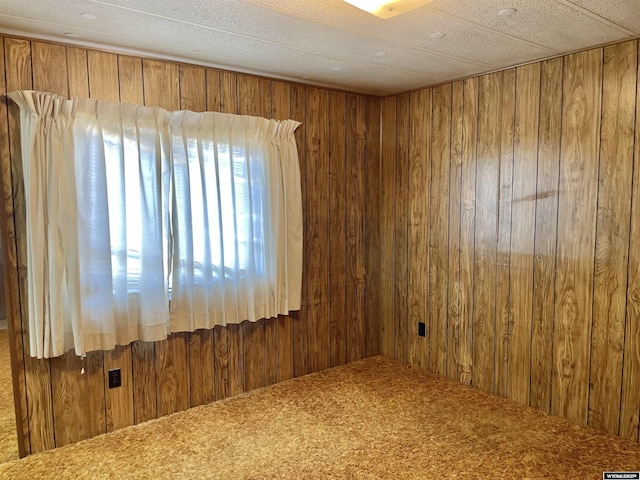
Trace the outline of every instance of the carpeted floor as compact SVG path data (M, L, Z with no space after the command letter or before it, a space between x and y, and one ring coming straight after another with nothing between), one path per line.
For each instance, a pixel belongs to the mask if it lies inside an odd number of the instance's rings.
M0 329L0 463L18 458L18 451L13 394L9 348L8 337L8 331Z
M297 379L221 402L193 409L55 450L0 465L0 478L24 479L43 478L144 478L295 479L344 478L365 479L438 478L521 479L601 478L604 470L640 471L640 444L599 433L425 373L382 357L376 357Z

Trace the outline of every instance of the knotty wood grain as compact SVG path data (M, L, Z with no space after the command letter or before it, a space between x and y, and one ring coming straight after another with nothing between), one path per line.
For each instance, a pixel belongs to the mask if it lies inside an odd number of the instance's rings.
M640 390L638 386L638 378L640 378L640 249L630 246L629 254L627 296L625 332L625 351L623 363L622 395L620 407L620 435L633 440L640 441L639 435L640 423ZM631 204L632 208L631 212L630 239L640 238L640 125L637 111L640 100L640 57L639 57L637 74L635 138L633 176L633 186Z
M214 345L214 370L215 374L214 379L214 390L215 400L227 399L230 395L230 390L228 362L228 327L217 326L213 329Z
M366 108L364 96L354 96L355 112L355 144L354 161L346 164L352 168L348 175L354 188L350 189L351 193L347 217L347 234L348 256L350 260L350 271L351 277L350 284L354 286L354 303L350 309L351 317L347 347L347 360L352 361L363 359L365 355L365 323L366 293L364 240L365 232L365 211L366 125Z
M277 382L277 348L276 339L278 318L269 318L263 320L264 324L264 365L265 385L270 385ZM272 87L272 81L264 78L259 78L259 93L260 97L259 108L259 115L265 118L272 118L273 110Z
M381 149L381 131L380 126L381 104L380 99L365 98L366 112L365 126L366 134L366 164L363 174L365 178L364 215L365 232L364 247L366 283L366 295L365 330L365 345L364 356L380 355L381 350L381 340L380 333L381 329L380 308L380 271L381 247L380 234L381 226L379 221L381 209Z
M432 93L431 162L430 223L429 252L429 347L430 351L429 370L442 376L446 376L448 343L447 328L447 285L448 263L447 249L449 240L449 175L451 151L451 84L434 87Z
M265 336L264 340L265 350L265 385L267 386L277 383L277 345L276 341L278 318L270 318L265 320Z
M634 132L637 60L638 56L637 42L627 42L604 48L602 108L602 120L600 134L600 157L593 304L593 317L591 341L591 357L588 425L617 435L619 429L626 304L629 245L629 233L633 169Z
M135 57L118 55L118 81L120 96L120 101L128 103L142 105L144 102L142 72L142 63L141 59Z
M87 77L93 74L90 69L92 65L88 65L88 58L93 58L98 52L87 52L87 49L67 47L66 52L68 72L69 92L70 97L86 97L90 96L90 92L89 83L92 79ZM115 85L117 91L117 81ZM115 73L117 78L117 69ZM116 95L117 102L117 93Z
M502 396L507 396L508 380L508 363L509 329L511 318L510 285L510 258L512 207L513 172L516 83L516 69L503 71L501 107L501 132L499 184L498 227L496 249L496 296L495 341L495 383L494 394Z
M0 87L0 95L5 96L0 102L0 195L2 199L2 205L0 209L0 230L2 237L2 249L4 272L2 276L5 296L5 313L8 323L13 392L19 455L23 457L29 453L30 449L26 381L23 339L27 334L22 325L22 319L20 313L20 300L18 263L16 247L16 234L14 218L15 213L14 208L12 178L11 172L12 168L9 143L9 101L6 97L7 87L5 72L5 42L11 42L0 37ZM12 112L17 113L17 108L14 104Z
M397 97L396 114L396 146L395 189L396 194L395 202L395 302L396 358L406 363L408 356L408 340L407 336L408 316L407 291L408 273L407 243L408 227L409 156L409 121L410 97L408 93Z
M256 77L239 74L237 77L237 83L238 113L242 115L248 115L259 116L261 113L260 86L260 80Z
M551 402L552 343L555 295L555 272L558 205L559 191L558 193L561 124L562 120L562 57L541 63L540 103L538 145L538 160L534 257L533 311L532 320L530 406L549 413Z
M408 253L407 257L408 265L407 303L408 309L408 360L410 364L426 369L428 364L428 339L431 333L426 330L426 337L418 336L418 322L425 323L425 331L429 325L428 319L429 237L429 229L424 227L429 224L430 196L430 181L431 171L430 158L431 90L421 90L410 94L409 129L410 138L409 153L409 190L405 193L408 197L408 235L407 239Z
M460 269L460 350L458 378L460 382L469 385L473 384L473 333L474 301L473 297L474 285L474 271L475 253L474 249L476 202L476 165L477 143L478 101L478 79L474 78L463 81L464 89L462 130L461 174Z
M279 382L293 378L293 320L290 315L278 316L275 335L276 339L276 380ZM285 120L291 118L291 90L290 85L284 82L272 81L272 118L279 120Z
M113 350L103 352L104 369L103 376L103 386L105 394L106 410L106 428L108 432L134 424L133 385L131 350L130 344L125 346L116 346ZM76 49L68 49L70 92L74 95L73 91L79 89L73 85L82 81L81 64L88 70L88 96L92 98L114 101L120 101L118 57L114 54ZM121 375L121 387L108 389L108 372L113 369L120 369ZM72 68L72 61L75 57L76 68ZM77 76L70 74L74 71L78 72ZM77 55L72 55L72 51L77 51ZM83 78L87 78L86 73Z
M449 189L449 227L447 308L448 322L447 377L457 380L459 375L460 351L460 316L461 308L460 290L461 286L460 271L461 207L462 154L463 136L462 126L463 110L463 82L455 82L452 86L451 119L451 147Z
M307 200L310 204L322 207L308 209L305 242L308 246L308 262L307 267L308 289L308 336L314 340L309 342L309 372L313 373L329 367L329 360L329 260L328 237L329 215L328 178L329 174L328 145L320 140L327 137L329 132L328 119L329 100L327 91L323 89L309 88L306 93L305 139L307 176L306 177Z
M188 337L186 333L173 333L165 340L156 342L156 392L158 416L162 416L189 408L190 402L189 365Z
M629 248L629 261L627 291L627 319L625 325L625 352L623 366L622 389L622 399L620 403L620 436L634 440L639 441L640 415L640 390L638 386L638 377L640 377L640 251L636 248ZM639 57L637 74L635 143L633 167L633 188L631 200L631 214L630 239L639 238L640 232L640 126L638 120L638 108L640 96L640 57Z
M329 98L329 201L329 274L330 296L330 366L343 365L347 360L347 312L348 306L346 294L346 271L347 267L346 246L346 201L347 191L346 162L346 95L341 92L331 92Z
M602 49L596 49L565 57L563 91L563 116L560 169L560 199L559 203L557 264L552 397L552 413L585 425L587 418L587 407L589 374L590 350L594 263L600 112L602 85Z
M387 97L382 101L381 110L381 173L382 183L380 195L381 199L381 207L380 222L381 226L380 239L381 245L380 276L380 286L381 350L383 355L395 358L395 323L394 319L395 303L395 175L396 141L396 97Z
M266 379L265 374L265 330L264 319L254 322L246 321L242 323L243 333L244 375L244 390L247 391L257 389L265 386Z
M266 379L265 374L265 320L260 320L256 322L242 322L243 349L240 354L243 355L244 391L251 390L265 386ZM258 116L262 113L261 108L260 82L257 77L242 75L237 75L238 114Z
M221 111L221 96L220 73L218 70L210 69L205 69L206 104L206 111L218 112Z
M496 249L498 225L498 198L501 134L501 102L503 73L499 72L494 74L479 77L478 137L476 189L475 258L474 283L473 354L474 385L490 394L494 391L495 375L495 344L496 280Z
M308 283L307 266L303 271L301 298L301 310L290 313L293 320L293 344L294 378L309 373L308 306ZM302 197L303 229L304 233L303 246L303 265L309 265L309 246L307 229L308 225L308 202L306 144L306 127L304 123L296 130L295 135L300 165ZM292 119L303 122L306 118L306 87L298 85L291 85L291 113Z
M179 65L179 109L184 110L189 110L197 112L202 112L208 110L207 105L208 98L207 97L208 91L207 86L206 69L184 65ZM214 81L212 86L217 86ZM216 102L213 98L211 102Z
M537 160L539 102L540 94L540 63L535 63L516 69L516 103L514 149L510 269L510 291L511 315L509 340L508 397L522 404L528 404L530 391L531 340L533 277L533 262L535 223L536 185Z

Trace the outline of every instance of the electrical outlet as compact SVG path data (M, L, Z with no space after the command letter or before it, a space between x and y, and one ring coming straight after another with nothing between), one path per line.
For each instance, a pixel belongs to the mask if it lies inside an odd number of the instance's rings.
M423 322L418 322L418 335L422 337L426 337L426 324Z
M109 386L110 390L112 388L120 387L121 385L121 370L119 369L113 369L108 371Z

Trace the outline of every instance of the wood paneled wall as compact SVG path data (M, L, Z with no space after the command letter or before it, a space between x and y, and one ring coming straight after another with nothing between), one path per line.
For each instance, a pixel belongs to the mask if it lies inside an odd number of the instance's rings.
M638 441L640 417L640 117L638 113L638 42L634 40L384 99L382 104L381 277L380 304L383 353L483 390L612 433ZM417 336L417 322L425 322L427 337Z
M2 228L6 268L8 304L20 451L22 455L66 444L143 421L379 353L378 300L379 259L380 99L217 70L15 38L0 38L0 96L0 151L4 202ZM173 334L165 341L122 346L113 351L89 353L84 361L71 353L51 360L37 360L28 356L27 325L24 191L21 181L18 108L6 100L5 93L20 89L51 91L65 97L91 97L166 108L217 111L303 121L296 134L301 163L304 219L304 272L302 309L288 316L194 332ZM122 388L107 389L107 372L114 367L122 370Z

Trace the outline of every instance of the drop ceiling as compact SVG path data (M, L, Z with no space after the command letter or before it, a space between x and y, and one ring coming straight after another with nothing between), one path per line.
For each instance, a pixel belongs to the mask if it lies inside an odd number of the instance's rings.
M1 0L0 5L0 32L214 67L378 95L397 93L606 43L639 37L640 33L640 0L434 0L426 5L384 21L339 0Z

